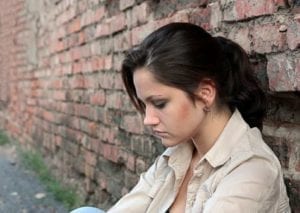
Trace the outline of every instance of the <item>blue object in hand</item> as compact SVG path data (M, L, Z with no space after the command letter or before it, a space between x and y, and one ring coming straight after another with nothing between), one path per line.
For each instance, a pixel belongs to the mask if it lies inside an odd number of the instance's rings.
M75 209L70 212L71 213L104 213L106 212L102 210L94 207L82 207Z

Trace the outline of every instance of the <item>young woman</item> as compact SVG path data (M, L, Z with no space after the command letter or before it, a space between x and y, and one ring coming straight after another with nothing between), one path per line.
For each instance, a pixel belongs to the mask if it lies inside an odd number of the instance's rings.
M251 213L262 212L290 212L289 202L287 196L280 164L277 158L271 150L264 142L261 135L262 123L265 112L265 97L256 80L246 53L239 45L223 37L213 37L200 27L189 23L172 23L158 29L151 34L139 45L128 52L123 62L122 69L122 77L128 93L134 105L144 115L144 124L150 126L155 134L161 139L162 143L167 149L141 177L139 183L126 195L117 202L108 212L147 212L151 213L164 212L201 212L210 213L229 212L247 212Z
M133 103L144 117L144 124L150 126L156 136L160 138L162 143L167 149L141 177L137 185L126 195L117 202L108 212L113 213L131 212L136 213L162 213L169 212L173 213L194 212L215 213L226 212L231 213L290 212L289 204L279 161L271 150L264 142L261 135L262 122L265 111L265 95L258 85L246 53L239 45L223 37L213 37L200 27L189 23L172 23L158 29L151 34L139 45L128 52L123 62L122 69L122 77L128 93Z

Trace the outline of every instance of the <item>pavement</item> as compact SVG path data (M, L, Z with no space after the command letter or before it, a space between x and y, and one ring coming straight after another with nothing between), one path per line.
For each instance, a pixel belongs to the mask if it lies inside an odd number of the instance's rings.
M17 155L16 148L11 145L6 145L4 146L0 146L0 213L68 213L69 211L60 203L55 200L52 195L48 193L43 185L38 178L33 172L28 170L23 167Z

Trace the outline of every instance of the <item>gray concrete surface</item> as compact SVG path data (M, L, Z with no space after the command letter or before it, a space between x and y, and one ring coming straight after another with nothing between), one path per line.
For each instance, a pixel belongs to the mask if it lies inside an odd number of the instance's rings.
M62 204L55 201L52 195L47 193L45 188L32 171L26 170L19 161L14 147L10 146L0 146L0 213L67 213L68 211Z

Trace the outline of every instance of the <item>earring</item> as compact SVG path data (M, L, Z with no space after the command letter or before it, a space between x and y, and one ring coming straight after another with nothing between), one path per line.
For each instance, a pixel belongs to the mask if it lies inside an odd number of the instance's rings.
M206 106L203 108L204 113L205 112L206 113L210 112L210 108Z

